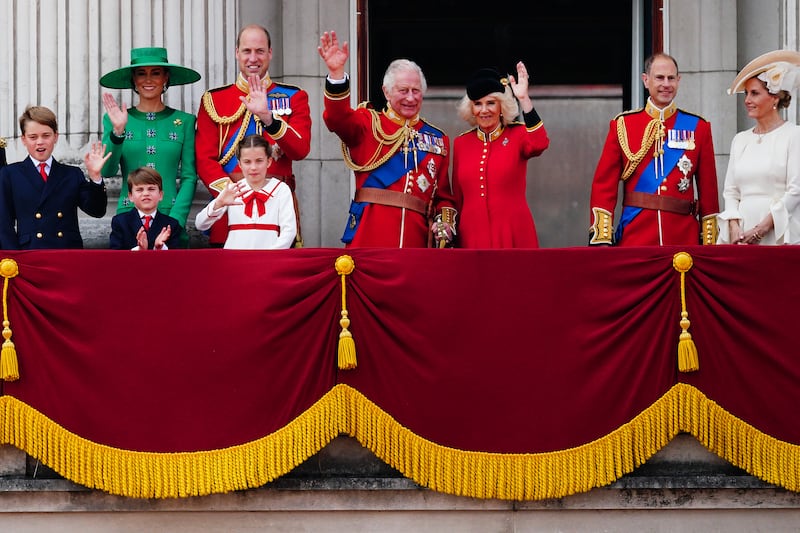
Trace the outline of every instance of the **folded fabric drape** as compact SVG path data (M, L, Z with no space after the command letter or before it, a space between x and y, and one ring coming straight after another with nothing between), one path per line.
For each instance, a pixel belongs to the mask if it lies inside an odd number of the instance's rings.
M0 252L17 263L20 272L9 283L7 304L19 366L19 380L1 384L0 442L18 446L78 483L131 497L191 496L258 486L290 471L341 433L352 435L403 474L434 490L483 498L532 499L559 497L605 485L637 467L682 430L746 471L791 490L800 490L800 420L794 407L800 400L799 328L786 327L800 294L793 284L767 283L772 276L792 275L800 258L800 247L699 247L622 249L460 250L348 249L355 266L346 279L346 308L358 365L337 365L343 306L342 273L335 268L341 249L308 249L277 251L173 250L166 254L130 254L116 250ZM677 371L682 304L691 312L691 334L699 359L699 370L689 373ZM694 265L685 273L683 303L680 274L672 265L676 252L688 252ZM149 320L141 320L141 308L151 309Z

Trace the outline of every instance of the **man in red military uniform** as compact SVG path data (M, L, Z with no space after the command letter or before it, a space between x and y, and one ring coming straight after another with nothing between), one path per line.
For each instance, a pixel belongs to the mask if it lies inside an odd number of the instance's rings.
M323 118L327 127L341 138L347 165L355 171L356 191L342 241L349 247L427 247L431 240L431 221L445 210L444 219L433 226L442 240L451 240L455 221L452 194L448 177L449 139L444 133L420 118L419 114L426 85L424 75L417 64L407 60L397 60L391 63L384 78L383 89L388 106L380 113L363 104L353 110L349 103L349 81L343 69L349 55L347 42L340 47L335 32L322 34L319 52L329 70L325 89Z
M646 61L642 80L650 95L645 108L620 114L613 120L594 177L591 195L591 212L590 245L672 245L715 244L717 235L716 215L718 211L717 177L710 123L702 118L677 108L674 102L680 79L676 60L665 54L655 54ZM624 182L623 207L616 233L612 230L614 210L616 206L620 179Z
M267 174L287 183L292 191L298 220L297 245L302 245L295 189L295 178L292 172L292 162L306 157L310 151L311 121L307 93L298 87L274 82L269 76L268 69L272 56L271 39L267 29L257 25L248 25L241 29L237 38L236 53L240 71L236 83L208 91L203 95L197 118L196 161L198 176L215 198L230 180L238 181L243 177L235 155L236 146L247 135L255 133L264 135L272 149ZM210 245L223 245L227 235L227 219L218 221L212 228L209 240ZM251 98L251 91L258 94L260 98Z

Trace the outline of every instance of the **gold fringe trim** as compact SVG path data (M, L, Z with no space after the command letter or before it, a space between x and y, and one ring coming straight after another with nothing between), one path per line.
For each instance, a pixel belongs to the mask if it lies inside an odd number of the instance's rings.
M507 454L465 451L438 445L416 435L398 423L356 390L348 388L347 393L351 413L349 433L384 461L421 485L449 494L486 499L533 500L559 498L607 485L641 465L681 432L690 433L707 448L729 462L768 482L795 491L800 490L800 447L771 437L727 412L697 389L687 384L677 384L652 405L620 428L597 440L575 448L537 454Z
M347 255L343 255L338 257L335 263L336 272L341 276L341 289L342 305L341 318L339 322L342 329L339 336L337 364L339 369L344 370L349 370L357 367L357 362L355 344L352 334L349 330L350 322L349 315L346 305L346 276L351 274L355 269L355 265L351 256Z
M0 380L9 381L15 381L19 379L18 359L14 343L11 341L12 333L8 312L8 302L7 295L10 279L17 276L19 272L18 264L13 259L5 258L0 261L0 274L4 278L3 283L2 299L3 321L2 335L4 340L0 352Z
M768 436L720 407L691 385L678 383L628 423L595 441L574 448L536 454L507 454L460 450L436 444L412 433L358 391L346 385L337 385L304 413L280 430L253 442L219 450L178 453L153 453L128 451L93 443L68 431L28 405L10 396L0 397L0 441L20 448L78 484L120 495L139 498L168 498L201 495L258 487L292 470L343 432L355 438L382 460L419 484L444 493L485 499L532 500L559 498L609 484L644 463L680 432L690 433L710 451L759 478L792 491L800 491L800 447Z
M673 266L680 274L681 306L681 315L680 326L682 330L679 337L678 350L678 370L685 373L692 372L699 370L699 358L697 349L688 330L691 324L688 318L688 314L686 302L685 283L685 279L686 273L693 267L693 260L690 254L683 252L679 252L674 255L673 260Z
M338 418L346 416L346 411L340 407L337 393L331 390L310 408L278 431L255 441L223 449L196 452L162 453L130 451L94 443L67 430L35 409L11 396L0 397L0 443L11 444L43 462L65 477L79 484L118 495L136 498L172 498L205 495L257 487L284 475L316 453L340 433L338 428L344 425Z

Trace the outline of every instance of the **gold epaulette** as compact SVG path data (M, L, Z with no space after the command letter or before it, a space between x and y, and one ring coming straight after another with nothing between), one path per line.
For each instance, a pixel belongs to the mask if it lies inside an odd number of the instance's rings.
M7 146L7 142L5 138L1 137L0 138L0 149L5 149Z

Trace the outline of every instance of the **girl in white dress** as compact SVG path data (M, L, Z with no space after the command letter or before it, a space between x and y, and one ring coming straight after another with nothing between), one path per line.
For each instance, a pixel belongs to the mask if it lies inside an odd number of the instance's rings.
M221 193L197 214L195 221L196 228L202 231L208 229L227 212L229 233L223 248L230 249L288 249L293 245L297 231L294 207L290 189L286 184L276 178L266 176L271 161L269 144L261 135L249 135L242 140L237 148L237 155L244 178L237 182L229 182Z
M800 242L800 127L785 121L780 114L781 109L788 107L791 97L790 92L800 80L797 67L800 63L800 52L781 50L767 53L752 61L739 73L728 93L744 92L747 114L756 121L755 127L738 133L733 139L723 193L725 209L719 216L719 243L750 244L787 244Z

